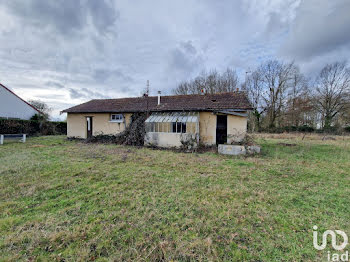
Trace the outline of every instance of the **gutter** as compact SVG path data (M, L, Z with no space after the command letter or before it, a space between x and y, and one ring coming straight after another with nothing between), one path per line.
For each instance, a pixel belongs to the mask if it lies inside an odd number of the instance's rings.
M217 111L213 112L216 114L219 113L224 114L237 116L244 117L248 117L248 114L246 113L242 113L229 110L224 110L226 111Z

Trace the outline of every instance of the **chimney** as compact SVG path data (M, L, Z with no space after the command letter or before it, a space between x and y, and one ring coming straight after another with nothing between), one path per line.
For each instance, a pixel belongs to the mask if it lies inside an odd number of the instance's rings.
M160 105L161 91L158 91L158 105Z

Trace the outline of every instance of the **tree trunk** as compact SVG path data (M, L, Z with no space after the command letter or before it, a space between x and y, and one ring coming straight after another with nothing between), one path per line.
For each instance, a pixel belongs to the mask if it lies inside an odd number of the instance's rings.
M332 121L332 116L330 114L326 114L325 116L324 123L324 129L329 129L331 127Z

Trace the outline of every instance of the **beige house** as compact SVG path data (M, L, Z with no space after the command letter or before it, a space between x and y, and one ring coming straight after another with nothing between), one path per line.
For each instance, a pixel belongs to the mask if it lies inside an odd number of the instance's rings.
M148 117L145 122L146 133L145 138L145 145L152 145L162 147L178 147L187 141L192 141L196 146L200 143L204 145L230 144L242 140L246 133L247 127L247 112L251 110L251 106L244 92L230 92L230 93L195 95L187 95L142 97L115 99L102 99L90 101L62 111L67 113L67 137L86 138L102 134L107 135L114 135L124 131L127 126L131 123L131 117L133 113L148 112Z

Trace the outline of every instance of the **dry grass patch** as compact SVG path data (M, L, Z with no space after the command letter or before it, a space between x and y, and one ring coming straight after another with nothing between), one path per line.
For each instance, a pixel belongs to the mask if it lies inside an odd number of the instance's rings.
M67 140L63 137L44 137L29 139L27 144L13 143L0 147L0 252L1 260L9 261L28 260L47 261L163 261L313 261L324 258L324 254L315 251L312 244L312 227L315 223L320 228L338 228L350 234L350 223L347 217L350 211L349 192L350 150L349 143L342 140L326 140L291 138L273 138L260 136L258 140L262 147L262 154L254 157L231 157L218 155L214 153L194 154L177 153L171 151L111 145L87 144ZM295 143L293 147L284 146L280 143Z

